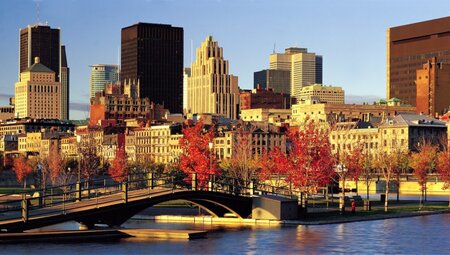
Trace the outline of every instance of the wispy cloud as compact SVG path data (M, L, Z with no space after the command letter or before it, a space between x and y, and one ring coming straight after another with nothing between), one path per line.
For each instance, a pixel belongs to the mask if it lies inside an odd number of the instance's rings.
M75 111L88 112L89 110L89 104L87 103L71 102L69 106L70 108L70 110Z
M346 95L345 98L346 103L351 104L356 104L369 103L373 103L373 102L378 100L382 98L380 96L370 95Z

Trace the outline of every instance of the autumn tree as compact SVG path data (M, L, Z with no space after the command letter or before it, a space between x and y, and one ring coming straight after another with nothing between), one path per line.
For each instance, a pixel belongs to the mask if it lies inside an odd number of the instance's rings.
M98 144L94 137L94 133L90 131L86 134L88 135L83 136L80 142L78 147L79 157L79 169L80 173L85 179L89 181L92 176L96 174L101 164L101 159L99 155Z
M272 163L267 159L262 161L263 164L260 176L268 178L271 173L286 174L286 181L289 183L302 194L301 203L306 212L308 196L316 192L319 188L328 184L333 173L334 160L331 151L330 140L329 142L328 131L320 129L314 121L307 121L305 125L299 130L292 128L289 129L287 135L291 145L286 156L275 150L271 156L274 162ZM303 193L305 196L303 200Z
M342 190L340 200L340 208L341 212L345 211L344 201L345 199L345 186L346 180L350 179L355 181L357 186L358 181L364 166L364 157L363 148L364 144L357 144L352 146L351 144L347 144L347 148L345 148L346 144L344 144L342 151L338 157L337 163L339 164L335 167L335 171L339 178L342 183Z
M408 150L401 149L397 149L393 152L394 154L394 158L396 163L396 167L394 169L394 173L396 181L397 189L397 201L401 200L400 199L400 176L406 172L409 168L410 163Z
M421 193L420 208L422 208L425 198L425 192L427 188L427 182L428 174L434 170L436 166L436 162L437 152L438 148L430 143L426 142L417 147L417 152L413 152L411 155L410 164L421 188Z
M114 159L108 169L108 173L112 178L114 181L118 182L122 182L126 177L130 170L130 169L127 164L127 156L125 151L123 147L117 149L115 158Z
M229 166L228 171L229 176L244 181L242 182L246 183L251 180L255 175L258 168L258 154L254 153L253 146L253 137L256 127L250 123L242 123L236 130L233 134L232 151L232 156L229 162Z
M47 158L48 165L50 172L50 179L53 184L56 185L59 179L63 172L65 172L65 163L61 155L58 147L56 146L52 146L50 150L50 152Z
M183 153L180 157L179 166L182 171L187 174L189 179L191 179L193 173L197 173L197 182L200 187L204 187L211 174L218 174L219 172L215 159L215 154L210 152L209 143L213 142L214 134L213 127L205 131L203 123L201 119L194 125L183 127L183 136L179 141Z
M372 156L370 152L366 151L364 154L364 161L362 170L361 175L362 179L363 179L366 186L366 199L369 199L369 190L370 186L373 181L372 164L373 157Z
M388 201L389 191L390 193L389 185L391 181L395 174L395 172L394 172L397 167L396 157L394 153L388 153L382 149L380 148L376 153L376 154L372 163L373 163L373 167L379 170L383 176L385 181L385 200L384 209L386 213L388 210Z
M439 152L437 158L437 162L436 167L437 171L440 176L440 178L444 183L443 189L449 189L450 187L450 153L447 148L446 150ZM450 196L449 198L449 208L450 206Z
M277 187L281 187L286 186L286 181L283 179L288 175L288 170L291 166L291 162L286 154L282 152L280 147L276 146L272 150L268 152L264 152L262 157L260 160L260 169L258 173L258 178L263 181L270 181L271 184Z
M14 173L15 171L16 177L18 182L21 183L23 182L24 188L26 188L26 177L29 175L33 172L33 169L30 164L29 160L25 157L21 155L21 156L18 157L14 159L13 167Z

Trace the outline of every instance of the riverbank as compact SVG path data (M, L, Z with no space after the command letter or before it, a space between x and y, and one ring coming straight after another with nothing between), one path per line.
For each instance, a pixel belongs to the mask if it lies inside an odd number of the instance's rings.
M370 221L410 217L424 216L429 215L450 213L450 209L445 202L434 203L425 207L421 210L415 209L416 205L406 204L394 205L386 213L382 207L376 207L370 211L357 210L354 214L348 211L341 215L336 208L310 208L310 212L305 216L297 220L269 220L247 219L241 219L233 217L229 217L219 218L208 215L194 215L199 209L175 208L177 207L163 208L149 208L141 214L136 215L131 219L136 220L151 220L157 223L184 223L207 224L233 224L277 226L284 225L316 225L335 224L366 221ZM188 213L190 215L179 215L182 214ZM162 215L156 215L159 213L165 213Z

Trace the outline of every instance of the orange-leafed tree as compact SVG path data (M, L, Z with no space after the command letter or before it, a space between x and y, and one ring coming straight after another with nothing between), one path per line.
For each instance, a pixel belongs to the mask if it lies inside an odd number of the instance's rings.
M421 188L420 208L422 208L425 198L425 192L427 188L427 182L428 174L434 170L436 166L436 160L438 148L430 143L425 142L418 147L418 151L411 154L410 165L413 170L413 172L416 177Z
M65 166L64 161L57 146L52 146L52 147L49 154L47 158L47 162L50 172L50 178L53 184L57 184L58 180L61 176L64 171Z
M210 151L209 143L213 142L214 134L213 128L205 129L205 128L201 119L194 125L189 125L183 128L183 137L180 139L179 143L183 151L180 157L179 166L182 171L188 175L186 179L187 183L191 180L193 172L197 174L197 182L200 187L205 187L210 174L218 174L219 172L215 158L215 154Z
M355 181L357 186L357 184L360 176L363 170L365 162L364 163L365 156L363 152L364 144L358 144L354 145L348 144L346 149L344 144L342 153L339 155L337 155L337 161L338 165L334 168L335 172L339 177L339 179L342 184L342 190L340 200L340 210L343 212L345 209L344 203L345 197L345 185L346 181L350 179Z
M258 178L263 181L269 181L270 184L277 187L281 187L286 186L286 181L282 178L287 176L288 170L291 166L291 163L289 159L286 154L282 152L281 148L277 146L270 151L269 152L265 152L260 160L260 170L258 173Z
M443 189L450 189L450 154L448 150L448 149L438 153L436 168L438 173L440 176L440 178L444 183ZM450 196L449 198L449 208L450 206Z
M118 182L122 182L127 176L130 170L127 164L127 156L125 151L123 147L121 147L117 149L115 158L114 159L108 169L108 173L114 181Z
M20 184L21 183L23 182L24 188L26 188L26 177L32 173L33 171L33 169L30 164L27 158L23 156L20 156L16 158L15 157L13 165L13 169L16 175L17 180Z
M268 176L268 171L272 171L276 174L284 174L287 176L286 181L291 184L297 190L301 193L302 197L301 201L303 209L306 213L308 195L315 193L319 188L328 184L333 174L334 159L331 152L331 147L328 136L328 130L320 129L314 121L307 121L305 125L299 130L292 128L289 129L287 134L290 145L288 149L287 155L281 155L276 149L271 156L274 162L272 164L266 160L262 161L267 165L263 167L260 176Z

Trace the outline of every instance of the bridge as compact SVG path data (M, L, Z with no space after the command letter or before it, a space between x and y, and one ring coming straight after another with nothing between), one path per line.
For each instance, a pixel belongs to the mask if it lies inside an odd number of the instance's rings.
M289 189L276 187L254 181L244 181L239 179L218 175L201 175L193 173L189 179L178 175L149 173L141 173L126 176L125 180L119 183L112 182L107 178L78 182L60 186L51 186L36 191L32 194L24 192L13 198L0 202L0 232L18 232L47 226L68 221L76 221L86 228L92 228L96 224L105 224L111 227L119 226L137 213L151 206L164 202L174 200L185 200L202 208L214 217L222 217L229 212L240 218L246 218L251 217L255 197L269 196L284 199L297 200Z

